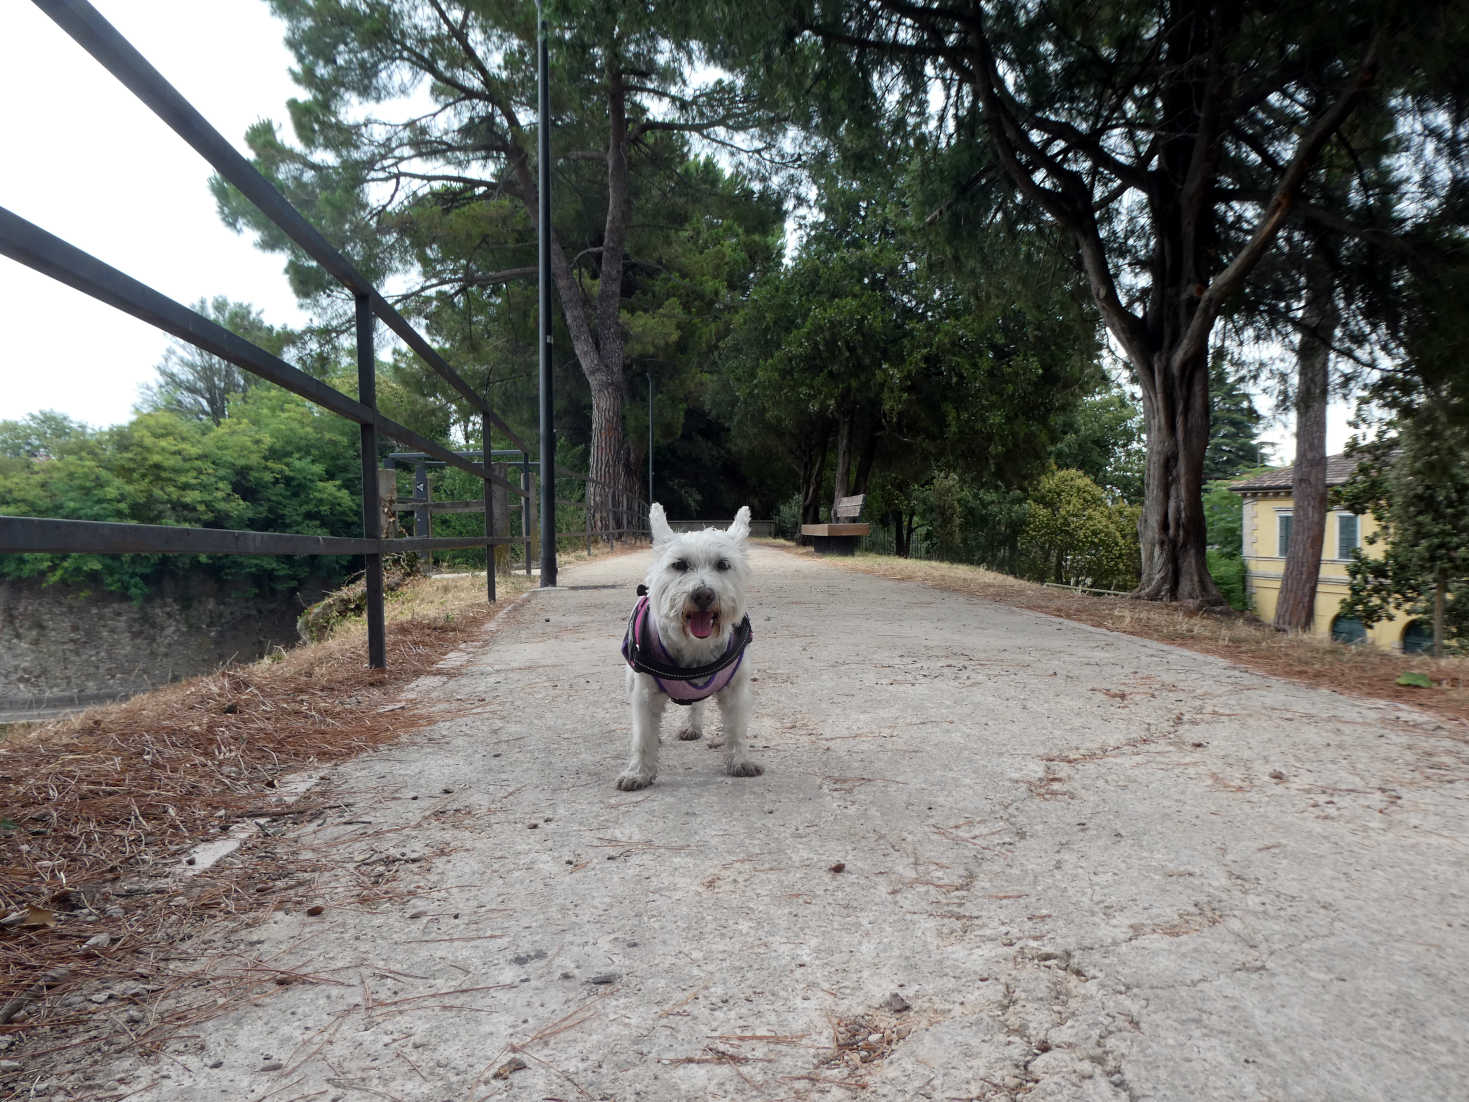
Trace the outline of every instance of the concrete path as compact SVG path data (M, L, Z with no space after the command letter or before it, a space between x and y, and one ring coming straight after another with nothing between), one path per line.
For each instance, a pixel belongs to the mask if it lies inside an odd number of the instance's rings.
M708 745L665 737L659 781L643 793L616 792L627 735L617 643L647 556L626 556L563 572L561 590L532 593L419 690L442 700L442 723L336 770L326 783L348 806L294 836L304 858L330 865L296 906L216 949L220 966L251 961L299 978L202 1025L165 1060L107 1071L107 1082L149 1100L776 1099L1452 1099L1469 1093L1469 764L1465 730L1413 711L1270 680L1204 656L953 594L839 570L811 558L756 548L756 710L751 736L765 775L733 780Z

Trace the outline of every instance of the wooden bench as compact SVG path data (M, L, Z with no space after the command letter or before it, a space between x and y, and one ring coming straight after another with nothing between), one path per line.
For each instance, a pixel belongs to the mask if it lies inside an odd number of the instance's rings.
M839 498L833 510L833 522L824 524L806 524L801 527L802 542L808 542L817 554L853 555L861 538L869 534L870 524L857 521L865 499L865 494Z

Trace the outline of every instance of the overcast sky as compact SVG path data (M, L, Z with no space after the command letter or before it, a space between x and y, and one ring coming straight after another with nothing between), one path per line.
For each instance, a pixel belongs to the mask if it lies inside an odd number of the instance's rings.
M211 168L35 6L21 0L5 5L5 61L0 66L0 100L5 106L6 139L0 165L0 205L186 305L220 294L253 305L273 324L299 324L304 320L285 281L282 256L256 251L249 237L234 234L221 223L207 187ZM0 257L0 421L51 408L97 427L124 422L171 338L5 257ZM289 77L291 58L265 0L93 0L94 6L243 154L243 132L263 116L285 125L287 99L298 92ZM1277 462L1289 462L1294 450L1288 416L1272 425ZM1328 450L1339 451L1345 443L1347 410L1334 406L1328 436Z
M5 124L4 165L0 170L0 205L186 305L220 294L253 304L274 324L302 322L283 273L283 256L263 253L222 225L207 185L211 168L35 5L22 0L4 5L5 47L0 82ZM98 427L125 421L170 339L167 335L9 259L0 256L0 421L52 408ZM263 0L93 0L94 6L242 153L245 128L262 116L285 121L285 102L294 92L280 26Z

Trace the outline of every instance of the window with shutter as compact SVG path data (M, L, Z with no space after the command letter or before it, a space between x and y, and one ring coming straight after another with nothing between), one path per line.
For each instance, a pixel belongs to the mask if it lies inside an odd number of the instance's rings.
M1358 516L1351 514L1338 514L1337 558L1342 559L1350 558L1359 545L1359 531Z
M1278 530L1277 551L1278 557L1287 557L1291 532L1292 514L1288 513L1280 513L1277 517Z

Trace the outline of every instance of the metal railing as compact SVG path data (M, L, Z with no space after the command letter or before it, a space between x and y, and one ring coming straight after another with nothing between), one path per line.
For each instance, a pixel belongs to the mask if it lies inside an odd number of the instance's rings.
M650 538L647 503L635 495L611 493L604 509L608 518L607 525L592 529L592 511L584 501L561 496L559 482L554 498L559 517L569 522L557 527L558 550L562 541L579 534L584 539L587 554L591 555L593 539L606 540L610 549L619 540ZM398 452L386 457L395 468L412 470L413 497L397 499L389 512L413 514L415 537L431 537L434 516L485 510L482 502L435 500L431 472L445 465L422 453ZM492 458L507 461L507 467L519 467L521 473L520 538L514 542L523 543L523 564L526 575L531 576L534 547L541 537L537 524L539 462L513 450L496 450ZM586 476L557 467L556 479L566 478L588 487L598 482ZM578 511L583 519L580 532L568 517ZM508 530L508 509L501 510Z
M491 429L503 434L525 454L531 450L383 296L90 5L82 0L33 0L37 6L151 109L354 297L358 395L353 399L193 311L5 209L0 207L0 253L108 304L360 425L363 535L359 538L5 516L0 516L0 553L191 553L285 555L360 555L364 556L370 665L381 669L386 663L381 556L388 552L481 547L492 565L494 545L511 542L511 536L493 533L492 486L523 497L525 491L491 472ZM482 480L485 506L485 533L475 537L382 539L377 470L379 434L411 447ZM483 445L479 463L386 417L376 406L375 327L380 320L480 415ZM487 600L495 600L495 571L487 568Z

